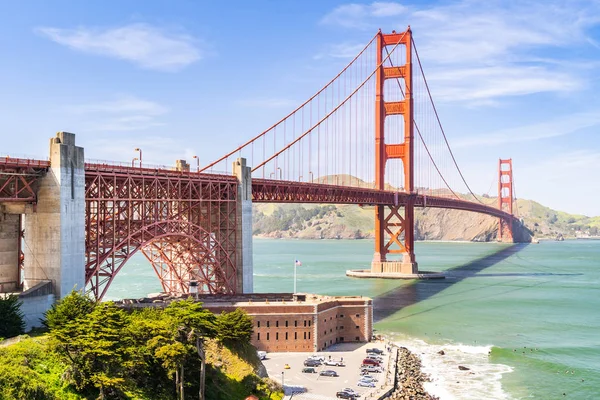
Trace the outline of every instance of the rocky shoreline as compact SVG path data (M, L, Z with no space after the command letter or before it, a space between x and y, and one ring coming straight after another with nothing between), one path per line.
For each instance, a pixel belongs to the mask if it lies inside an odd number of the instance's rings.
M425 374L421 371L422 364L420 358L404 347L397 347L398 355L396 369L395 385L394 390L385 398L391 400L439 400L439 397L433 396L427 393L422 384L431 380L429 376Z

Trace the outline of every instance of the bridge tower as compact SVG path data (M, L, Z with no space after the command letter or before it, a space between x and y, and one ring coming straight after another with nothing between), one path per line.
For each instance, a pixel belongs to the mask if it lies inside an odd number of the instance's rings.
M385 170L387 159L401 159L403 164L404 180L404 190L410 194L414 194L414 122L412 52L412 33L409 26L408 31L400 33L384 34L380 31L377 36L377 60L375 112L375 183L376 189L385 190ZM414 196L409 196L409 200L404 207L404 214L398 204L389 206L377 205L375 219L375 251L371 267L373 273L389 272L413 274L418 272L414 251ZM385 136L385 118L392 115L402 115L404 119L404 141L400 143L386 143ZM385 56L386 46L394 46L398 44L403 45L406 52L405 65L395 66L384 66L383 60ZM400 101L386 102L384 98L384 87L386 79L395 79L404 83L404 99ZM402 254L402 261L387 261L387 254ZM389 239L385 240L388 233Z
M498 208L512 215L513 213L513 182L512 159L499 159L498 195ZM499 220L498 241L507 242L514 242L513 232L512 221L501 218Z

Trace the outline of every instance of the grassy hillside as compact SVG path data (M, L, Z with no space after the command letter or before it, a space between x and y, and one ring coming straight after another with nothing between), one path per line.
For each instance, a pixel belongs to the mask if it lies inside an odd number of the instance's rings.
M260 237L322 239L357 239L373 237L374 215L373 207L360 207L356 205L271 204L255 204L253 218L253 234ZM489 241L496 239L498 219L493 217L464 211L428 208L416 210L416 240L454 240ZM600 217L590 217L553 210L534 201L520 199L514 206L517 215L522 218L526 227L538 238L555 238L559 233L566 237L576 237L595 236L600 234ZM481 197L480 201L492 205L497 204L497 198Z

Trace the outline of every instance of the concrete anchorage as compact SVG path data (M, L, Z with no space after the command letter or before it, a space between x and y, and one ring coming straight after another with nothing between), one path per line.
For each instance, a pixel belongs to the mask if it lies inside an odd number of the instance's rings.
M251 167L246 166L246 158L238 158L233 164L233 173L237 178L239 183L238 190L238 194L237 227L238 233L237 237L241 239L237 241L237 247L236 252L238 255L237 269L238 273L238 282L242 283L241 293L253 293L253 261L252 238L252 188Z
M50 139L50 168L47 174L40 179L37 197L37 206L35 212L24 214L24 289L26 290L42 282L51 282L54 294L57 299L64 297L72 290L81 290L85 288L85 185L84 148L75 146L75 134L59 131L55 137Z
M20 286L19 255L19 249L21 222L20 215L6 213L3 206L0 206L0 293L13 292L17 291Z

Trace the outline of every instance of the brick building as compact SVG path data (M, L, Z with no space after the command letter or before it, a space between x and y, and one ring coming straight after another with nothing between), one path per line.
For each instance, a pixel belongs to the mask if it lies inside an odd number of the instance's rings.
M200 296L199 300L203 302L204 307L217 314L232 311L238 308L244 309L254 319L254 331L252 343L259 350L277 352L311 352L323 350L333 344L343 342L368 342L372 336L373 317L372 302L370 298L359 296L325 296L310 294L247 294L245 295L224 295Z

